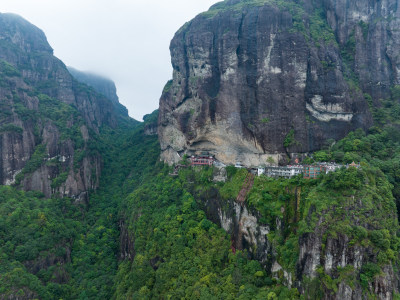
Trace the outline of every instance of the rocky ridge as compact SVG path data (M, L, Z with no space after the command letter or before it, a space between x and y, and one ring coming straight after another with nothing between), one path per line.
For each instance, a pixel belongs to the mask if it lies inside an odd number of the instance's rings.
M42 31L19 16L11 14L0 14L0 103L1 107L0 118L0 184L21 186L26 190L37 190L43 192L47 198L54 194L71 197L81 200L88 200L88 191L97 187L102 164L102 159L97 150L96 141L101 126L117 127L118 121L127 117L127 112L116 111L114 102L73 78L63 63L56 58Z

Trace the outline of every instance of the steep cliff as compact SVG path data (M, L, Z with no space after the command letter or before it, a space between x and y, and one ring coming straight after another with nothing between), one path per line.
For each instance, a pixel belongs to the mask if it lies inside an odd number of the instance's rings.
M106 78L89 72L83 72L76 69L72 67L67 67L72 76L81 82L91 87L96 91L111 100L116 109L122 113L126 114L128 113L127 108L120 104L115 84L112 80Z
M227 0L214 5L207 11L186 24L175 34L170 46L173 69L173 80L167 83L160 100L159 133L163 159L169 163L176 162L181 154L209 151L225 164L240 161L247 165L257 165L272 157L277 161L286 160L291 153L307 153L321 148L327 139L339 139L355 128L367 129L373 124L369 107L380 106L380 99L390 96L390 88L400 83L400 61L396 50L400 45L398 0L378 1L311 1L252 1Z
M396 232L399 227L395 207L395 202L388 183L382 172L367 168L361 171L355 169L343 170L330 174L323 179L316 182L298 180L277 180L260 177L256 179L253 189L247 195L245 202L238 202L236 196L245 180L247 171L238 171L221 188L208 190L198 196L208 217L223 228L230 234L233 248L237 250L247 249L253 258L261 262L269 275L288 287L294 287L308 299L366 299L374 295L381 299L392 299L394 293L398 293L400 279L397 270L398 257L396 253L399 240Z
M145 125L144 129L144 133L147 135L157 135L158 123L157 124L158 116L158 110L156 110L150 114L145 115L143 118Z
M98 134L101 126L115 127L128 114L118 112L111 101L87 86L78 82L72 77L63 63L53 56L53 52L42 31L20 17L12 14L0 14L0 152L0 184L9 185L13 184L22 186L26 190L40 190L48 197L54 194L73 197L80 200L87 200L88 191L97 187L101 168L101 157L98 150Z

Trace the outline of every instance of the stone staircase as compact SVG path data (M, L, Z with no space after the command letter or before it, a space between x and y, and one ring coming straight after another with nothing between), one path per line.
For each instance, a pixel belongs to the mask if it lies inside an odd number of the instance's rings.
M236 202L241 204L243 206L246 199L247 195L251 189L254 183L255 174L249 173L246 178L243 184L242 188L239 193L236 199Z

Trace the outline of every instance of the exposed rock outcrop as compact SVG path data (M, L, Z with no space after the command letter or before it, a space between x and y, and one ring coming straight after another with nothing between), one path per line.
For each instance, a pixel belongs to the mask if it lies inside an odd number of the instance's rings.
M349 131L359 128L367 129L373 123L364 92L372 97L372 105L379 106L379 99L390 96L390 87L400 84L400 57L396 54L400 41L398 30L400 13L398 0L372 1L360 0L351 2L334 0L316 1L251 1L227 0L213 6L208 12L201 14L186 24L175 34L170 46L173 66L173 80L166 85L160 100L159 133L163 159L170 163L176 162L185 153L208 151L225 164L231 164L239 161L248 166L263 163L271 156L276 161L286 160L289 153L304 153L320 149L326 140L343 138Z
M158 128L157 123L153 123L149 124L146 124L144 128L144 131L145 135L157 135Z
M126 259L133 261L134 258L136 253L135 248L135 242L134 238L130 232L129 231L125 222L126 221L120 220L119 224L120 234L120 244L119 259L123 260Z
M339 270L348 270L347 279L344 275L342 281L338 281L338 290L334 292L330 290L323 284L323 299L366 299L362 295L366 293L359 284L354 284L355 279L362 274L364 266L371 262L376 262L377 258L377 254L372 247L365 247L358 245L353 245L348 237L344 234L340 234L336 237L329 236L321 224L324 220L320 219L319 225L313 233L306 234L302 236L299 242L300 246L300 253L297 268L297 285L302 293L309 295L315 295L312 290L314 286L308 286L304 284L304 280L315 280L320 283L321 279L317 271L319 267L323 269L324 273L333 278L339 277ZM392 300L393 292L398 291L398 284L399 280L398 275L395 275L392 264L388 264L382 268L382 273L375 277L368 287L380 299ZM328 236L324 242L324 236ZM350 288L349 284L353 285Z
M265 265L272 266L270 258L274 256L272 244L268 241L267 236L270 232L270 226L259 221L261 218L258 212L247 207L247 205L243 205L235 201L230 201L226 202L220 198L218 191L216 189L212 189L201 195L201 203L208 218L218 225L231 235L232 241L232 249L239 250L248 249L250 252L253 258L258 260Z
M143 118L144 122L145 122L144 131L145 135L157 135L158 133L158 125L157 121L158 115L158 110L156 110L150 114L145 115Z

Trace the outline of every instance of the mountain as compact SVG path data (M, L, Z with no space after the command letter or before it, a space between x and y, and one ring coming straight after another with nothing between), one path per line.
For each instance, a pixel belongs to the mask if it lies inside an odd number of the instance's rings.
M371 107L381 107L380 100L390 98L392 88L400 84L400 61L397 52L400 44L399 27L399 4L397 0L377 1L358 0L349 2L334 0L314 1L226 0L215 5L186 24L175 35L170 46L174 78L165 86L160 102L159 133L163 160L170 163L175 162L183 155L208 151L224 164L233 164L238 161L248 166L257 166L265 163L270 158L283 163L293 158L322 148L327 141L343 138L347 133L358 128L367 129L373 125Z
M121 151L131 154L136 152L145 160L152 153L157 156L157 145L143 154L143 147L136 148L129 141L140 123L128 117L127 112L115 97L111 100L101 93L74 78L62 61L56 58L42 31L19 16L11 14L0 14L0 219L0 299L70 299L85 298L85 294L90 294L92 298L107 299L112 293L113 280L118 266L117 254L119 233L118 228L119 203L125 194L121 192L124 180L130 176L132 162ZM98 228L107 228L100 238ZM139 134L143 143L149 142ZM131 151L125 151L128 145Z
M1 98L0 125L0 184L21 186L26 190L37 190L43 192L46 197L57 194L87 201L89 190L97 188L102 167L102 160L96 140L101 128L105 126L115 128L119 122L128 118L127 111L122 109L116 98L112 100L74 79L61 61L56 58L42 31L19 16L10 14L0 14L0 71L1 75L0 94Z
M359 16L397 14L398 2L386 1L331 2L242 0L221 2L196 18L177 33L171 45L181 45L184 49L172 47L175 78L165 86L159 109L145 116L143 124L131 119L118 103L105 97L103 86L110 86L110 82L89 77L85 80L100 83L94 88L79 82L53 54L42 31L16 15L0 14L0 166L2 171L0 189L0 299L380 299L398 299L400 295L400 225L400 87L395 78L396 72L373 74L382 84L368 84L361 79L370 75L353 71L340 44L341 30ZM304 159L309 164L334 161L343 165L341 169L310 179L297 175L290 179L255 176L248 169L231 166L193 166L186 155L207 149L223 161L240 160L249 165L272 155L245 152L253 146L233 127L240 138L240 150L232 138L232 132L219 132L222 142L232 148L208 148L206 140L221 123L223 114L219 102L228 89L222 78L237 78L229 85L233 105L223 108L244 119L255 98L262 106L263 101L249 92L263 89L252 84L255 59L262 44L271 50L266 81L280 78L281 85L292 84L293 93L302 89L293 81L299 66L293 65L297 50L308 54L311 77L307 79L304 89L316 89L311 72L316 69L321 95L325 85L344 90L344 96L325 110L295 93L303 109L291 112L290 119L306 118L308 128L319 128L321 135L313 137L316 151ZM376 64L354 65L361 69L393 70L397 57L388 50L398 31L389 26L380 32L386 50L385 59L395 61L392 65L378 60ZM207 51L221 50L203 69L211 68L212 80L187 78L182 75L195 71L193 60L208 60L202 55ZM182 150L170 148L183 139L181 123L173 125L175 117L204 136L204 143L187 145ZM279 159L283 161L304 146L296 140L303 127L294 127L285 136ZM340 106L350 105L353 116L350 121L339 120L323 121L312 115L312 107L331 117L342 119L340 112L334 111ZM232 60L241 57L242 62L218 80L219 62L226 60L225 49ZM243 15L236 51L229 54L230 26L234 27ZM326 70L329 80L320 74L321 54L337 58L338 66ZM398 21L391 17L374 19L366 31L367 42L377 26ZM174 101L186 92L180 85L194 94L171 113ZM364 48L359 43L359 27L364 23L356 22L354 42L356 54ZM366 59L377 56L382 43L377 37L372 43L377 43ZM215 122L208 121L206 112L215 105ZM213 101L207 102L199 96L218 91ZM235 96L247 93L250 105L242 98L239 107ZM289 113L273 106L276 119ZM291 58L280 74L276 63ZM191 118L204 113L205 123L198 119L195 128ZM265 44L261 43L264 23L276 25L265 29ZM190 107L188 122L178 114ZM224 35L210 35L207 30L215 32L223 29ZM170 163L180 159L173 167L165 164L160 158ZM180 65L180 55L185 53L184 66ZM280 34L299 47L290 46ZM335 37L336 44L331 42L328 31ZM271 31L276 34L271 48ZM198 46L211 41L207 49ZM286 45L292 47L288 58ZM386 75L393 80L385 84ZM277 126L275 132L285 129ZM323 140L333 136L336 140Z
M111 100L117 110L124 114L128 113L125 107L119 103L119 97L118 99L115 83L111 80L95 74L88 72L83 72L76 69L72 67L67 67L72 76L79 81L91 87L96 91Z

